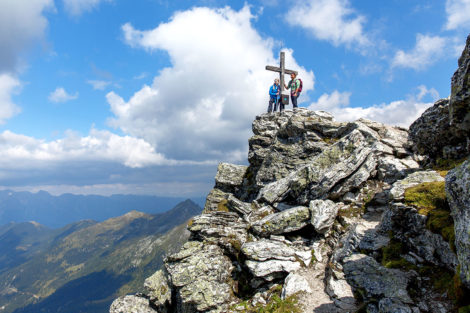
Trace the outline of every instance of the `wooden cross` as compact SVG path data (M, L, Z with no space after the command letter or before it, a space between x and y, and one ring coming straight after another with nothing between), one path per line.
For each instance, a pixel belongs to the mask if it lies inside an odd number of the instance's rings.
M285 90L284 85L284 75L287 74L289 75L293 73L296 75L297 75L297 71L289 70L290 69L285 69L285 52L280 52L280 67L270 66L266 66L266 70L277 72L281 73L280 74L280 75L281 95L284 90Z

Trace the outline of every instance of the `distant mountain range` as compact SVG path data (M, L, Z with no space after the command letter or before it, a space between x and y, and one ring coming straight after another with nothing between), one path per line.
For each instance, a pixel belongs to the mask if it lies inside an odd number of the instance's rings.
M133 210L151 214L161 213L169 210L180 202L185 200L185 198L180 198L134 195L113 195L108 197L95 195L81 195L65 194L58 196L54 196L44 191L40 191L36 193L24 192L17 192L9 190L0 190L0 226L12 222L22 222L35 221L46 226L56 228L81 220L89 219L99 221L103 221L109 218L119 216ZM195 198L193 199L198 205L202 206L204 202L204 198Z
M187 239L189 233L186 229L187 221L193 216L201 213L202 208L189 199L180 203L167 212L153 215L136 211L132 211L124 215L99 222L88 220L77 222L58 229L51 229L35 222L11 223L0 227L0 305L0 313L74 312L101 313L108 312L109 305L116 296L140 291L144 279L160 268L164 255L176 251Z

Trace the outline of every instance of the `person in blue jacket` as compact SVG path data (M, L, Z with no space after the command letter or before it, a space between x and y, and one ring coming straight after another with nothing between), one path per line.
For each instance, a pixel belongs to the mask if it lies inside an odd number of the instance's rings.
M279 79L274 79L274 84L270 87L269 92L270 98L267 113L276 112L278 103L279 103L280 97L280 86ZM281 112L281 108L280 106L280 110Z

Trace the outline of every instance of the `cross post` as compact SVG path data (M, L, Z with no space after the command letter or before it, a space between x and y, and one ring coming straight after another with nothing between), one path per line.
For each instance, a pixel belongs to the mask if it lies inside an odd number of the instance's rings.
M285 92L284 83L284 75L287 74L289 75L293 73L297 76L297 71L286 69L285 68L285 52L280 51L280 67L271 66L267 65L266 70L277 72L278 72L280 76L281 93L281 95L284 90Z

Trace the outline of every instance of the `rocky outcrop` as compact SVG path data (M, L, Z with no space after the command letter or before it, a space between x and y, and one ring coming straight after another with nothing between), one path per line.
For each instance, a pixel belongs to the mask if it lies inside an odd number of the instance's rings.
M454 220L455 234L455 242L458 258L460 265L460 276L463 282L470 288L470 158L460 166L450 172L446 177L446 189L451 209L452 216Z
M236 312L244 299L250 299L246 305L254 307L270 301L274 289L283 300L295 295L301 307L314 307L319 312L347 312L359 308L352 292L356 286L346 272L329 269L333 252L337 247L341 235L349 229L357 229L362 220L360 216L367 203L387 203L386 190L390 184L419 168L411 149L406 130L365 120L348 123L335 122L330 114L299 109L295 113L267 114L258 117L253 124L254 135L250 140L249 166L219 164L214 188L208 195L204 213L190 220L188 229L192 234L190 240L179 253L167 257L164 268L146 281L147 297L151 307L162 312ZM385 234L371 238L367 247L386 245L389 239ZM334 264L341 268L344 259L350 258L352 263L361 263L353 258L355 247ZM348 218L349 211L358 212Z
M466 46L463 51L461 56L458 61L458 68L452 77L451 86L451 95L449 107L450 118L450 122L452 126L461 131L463 136L467 136L470 131L470 35L469 35L466 42Z
M416 150L422 155L428 156L431 163L440 158L445 159L460 159L470 154L470 142L469 138L470 126L470 35L467 39L467 44L458 62L458 68L452 77L451 86L451 94L449 98L438 100L433 107L428 108L409 128L410 133L410 137L416 145Z
M253 123L253 136L249 141L249 167L223 163L219 165L215 185L208 196L203 214L194 218L187 226L192 235L181 251L166 258L164 267L146 282L147 294L134 300L147 299L149 307L160 312L258 312L264 306L272 308L279 304L286 311L294 311L293 305L301 312L340 313L361 311L383 313L387 312L434 313L455 312L458 306L470 305L470 292L459 284L458 268L464 284L469 282L468 192L469 162L449 174L447 184L455 225L445 198L443 177L436 171L422 169L418 163L424 158L416 152L426 153L429 159L445 156L444 150L454 157L466 150L457 132L445 130L453 118L449 113L449 100L442 100L424 114L410 130L412 141L407 130L362 119L352 122L336 122L330 114L302 109L258 116ZM415 188L422 190L415 201L409 194ZM435 187L441 192L436 196L425 193ZM126 298L121 297L113 305L114 311ZM442 137L437 142L431 133L435 131ZM460 234L453 240L453 226ZM456 141L447 140L455 135Z

